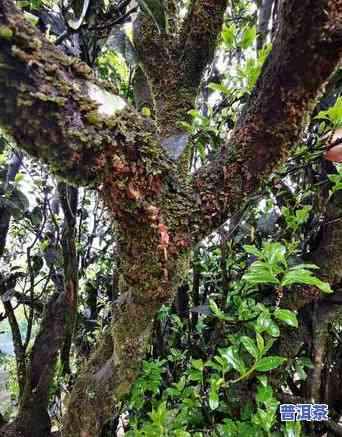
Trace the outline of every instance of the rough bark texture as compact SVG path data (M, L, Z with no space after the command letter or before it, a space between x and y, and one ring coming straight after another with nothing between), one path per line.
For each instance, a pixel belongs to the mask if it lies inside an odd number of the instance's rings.
M173 123L176 119L171 110L168 115L168 105L173 105L177 114L177 108L185 113L186 109L170 100L172 95L180 95L187 90L189 100L194 103L199 85L205 68L212 60L218 37L223 21L223 17L227 4L227 0L204 1L200 0L195 2L189 13L180 29L174 28L170 29L171 33L159 33L150 16L141 13L136 21L134 31L134 42L145 73L150 83L156 107L157 118L161 120L162 129L170 129L169 123L163 122L164 117L169 117Z
M9 208L5 206L1 206L0 209L0 257L2 257L4 253L6 242L11 216ZM22 151L17 151L14 155L11 160L7 169L6 180L2 187L3 193L8 189L8 183L13 182L14 179L19 170L22 163L23 155Z
M19 389L20 394L23 392L26 374L26 349L23 341L18 323L10 300L3 302L5 313L11 328L11 332L15 355L16 363L16 367ZM5 250L7 237L11 219L11 212L9 207L5 205L0 207L0 258L3 257ZM8 189L9 183L13 182L22 164L23 158L23 153L18 150L11 159L6 172L5 182L1 188L4 194ZM7 289L1 289L1 294L6 293Z
M112 327L76 382L63 432L68 437L97 437L105 421L112 416L114 407L129 390L147 346L154 316L159 307L174 296L181 279L189 249L234 214L277 165L286 159L290 146L296 142L306 116L310 111L318 93L338 64L342 51L342 0L285 0L280 11L280 24L271 55L267 60L247 107L227 146L223 145L219 157L192 177L183 178L177 164L160 147L160 140L175 132L180 115L169 117L178 107L187 108L193 104L200 78L213 50L222 21L226 1L197 0L184 23L189 29L179 36L184 45L184 68L175 71L177 37L151 34L150 19L142 17L136 34L145 39L146 47L139 48L145 73L150 83L158 127L156 127L128 106L109 116L100 113L102 109L90 98L89 86L105 87L93 79L86 65L63 55L26 22L11 0L3 0L0 7L0 97L4 103L0 111L0 122L22 147L49 164L53 172L76 184L99 186L112 217L118 221L120 233L120 296L114 305ZM162 70L156 60L149 65L150 53L157 53L166 59ZM198 45L203 45L204 56L199 59ZM174 95L178 99L170 103Z
M76 216L78 204L78 189L59 182L58 187L59 194L64 215L64 222L61 245L63 249L64 271L65 284L66 290L68 307L65 316L64 327L64 338L61 353L61 362L64 374L71 374L70 361L70 354L72 342L76 321L78 297L78 259L76 247Z
M5 301L3 304L8 321L10 326L16 363L16 372L18 380L19 390L19 394L22 395L25 386L26 376L26 349L23 341L18 323L15 315L13 307L10 301Z
M267 40L268 29L271 17L273 4L274 4L274 0L261 0L261 3L259 11L258 20L257 50L261 50Z
M47 411L49 387L52 381L59 350L62 344L63 338L65 317L68 311L68 304L65 294L59 295L57 292L51 299L47 306L39 332L35 340L31 355L31 360L26 379L25 389L20 403L18 416L15 422L16 430L18 437L41 436L49 436L51 429L50 419Z
M258 81L244 113L240 119L229 144L222 149L221 156L210 165L200 169L193 182L201 194L201 203L206 221L205 228L217 227L228 215L236 212L241 206L241 202L256 190L261 181L272 171L277 163L281 162L287 157L291 145L295 143L308 114L312 109L318 92L337 64L342 54L341 33L342 6L340 1L313 1L298 2L282 1L280 25L273 44L273 49L264 66L262 74Z
M183 154L183 158L180 164L184 175L189 169L189 153L185 153L187 144L188 136L181 126L181 121L191 121L188 113L194 106L205 67L212 61L220 30L222 26L224 13L227 6L227 0L221 0L207 1L199 0L194 2L182 26L170 28L170 33L159 33L151 17L142 13L137 18L134 28L134 42L144 72L147 79L154 109L155 118L163 147L172 152L174 157L178 158Z

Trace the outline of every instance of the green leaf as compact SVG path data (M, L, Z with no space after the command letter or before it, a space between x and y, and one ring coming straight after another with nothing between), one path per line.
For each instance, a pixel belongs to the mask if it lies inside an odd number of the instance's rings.
M249 283L253 285L262 284L279 284L279 281L268 265L262 261L255 261L250 267L249 271L243 275L242 279Z
M215 362L211 360L207 362L206 362L205 366L208 367L212 368L218 371L219 372L225 373L226 370L228 370L227 365L226 359L216 356L213 358L218 362Z
M39 226L41 223L43 219L43 216L41 208L39 206L35 206L33 209L27 216L31 222L34 226Z
M225 358L230 365L241 374L247 373L246 372L246 367L243 361L239 356L238 351L232 346L230 347L225 349L221 349L220 351L221 355Z
M242 38L240 42L240 46L242 49L246 49L253 45L254 40L255 42L256 34L256 27L254 26L250 27L247 27L244 32L242 36Z
M276 338L269 338L266 342L263 352L264 356L268 351L273 345L276 340ZM278 337L279 335L275 336L272 337Z
M252 255L259 257L261 256L262 252L253 245L244 245L243 247L246 252Z
M264 409L258 408L256 413L252 418L252 423L253 423L259 427L260 427L266 431L268 435L271 428L274 422L275 417L274 414L270 414L270 411L265 411Z
M257 344L258 348L261 353L264 351L265 345L263 337L258 333L256 334Z
M299 224L303 224L308 220L311 209L312 211L312 206L310 205L306 205L301 209L296 211L296 217L297 221Z
M15 180L16 183L18 183L24 179L24 174L22 173L17 173L14 180Z
M291 270L301 269L312 270L317 270L320 268L317 265L308 263L304 263L306 264L298 264L292 267L291 266Z
M267 376L265 375L261 375L257 376L257 378L263 387L266 387L268 383Z
M287 421L286 423L285 421L284 437L300 437L302 436L301 427L301 422L291 422Z
M278 242L265 242L262 250L262 254L264 259L268 261L268 263L273 264L281 263L285 265L286 265L285 257L286 253L286 247L280 243Z
M256 370L259 371L268 371L277 368L287 360L286 358L278 356L268 356L270 357L265 357L260 359L256 365Z
M240 340L247 351L255 358L256 358L259 356L259 352L254 342L251 338L246 336L242 336Z
M342 96L341 95L336 101L334 105L327 110L319 112L319 114L314 118L319 119L326 119L330 121L334 126L334 127L338 127L342 125Z
M193 359L191 362L192 367L196 369L196 370L203 371L204 365L203 360L201 359Z
M288 325L294 327L298 328L298 322L296 314L292 311L285 309L277 309L273 314L277 319L282 321Z
M143 116L146 117L151 117L151 111L149 107L144 106L141 110Z
M224 380L221 378L217 379L212 379L211 382L209 393L209 406L211 410L216 410L219 406L219 395L218 393L220 386Z
M269 400L273 398L273 391L271 387L272 386L267 385L265 386L259 386L258 389L256 397L256 400L259 402L267 403Z
M26 11L24 11L24 17L31 25L35 26L37 25L39 21L39 17Z
M234 25L231 26L227 27L228 26L224 27L224 28L222 32L222 36L224 43L228 49L234 48L235 40L236 29Z
M266 327L266 332L273 337L279 337L280 333L280 331L278 325L272 320L271 320L267 328Z
M312 206L307 205L300 209L295 212L295 213L291 210L289 208L285 207L282 208L282 212L285 218L288 227L293 230L295 231L300 228L300 226L306 222L308 220Z
M300 284L313 285L317 287L322 291L326 293L331 293L333 292L329 284L320 280L318 277L313 276L312 272L303 268L299 268L295 267L290 269L290 271L285 274L281 283L282 286L286 286L294 284Z
M208 85L208 88L213 90L224 94L225 95L229 95L230 91L229 88L222 84L210 82Z
M268 312L262 312L257 319L255 325L255 329L257 333L261 333L267 330L271 324L273 322L272 321Z
M203 378L203 376L202 371L197 370L193 370L191 368L188 372L189 378L190 380L195 381L202 382Z
M209 307L210 309L213 313L218 319L223 320L225 319L225 315L223 311L220 310L216 303L213 299L209 299Z
M218 408L219 404L219 397L217 391L211 389L209 393L209 406L211 410L214 410Z
M224 419L224 423L217 426L217 430L218 430L220 436L221 436L237 437L238 433L236 422L230 419Z

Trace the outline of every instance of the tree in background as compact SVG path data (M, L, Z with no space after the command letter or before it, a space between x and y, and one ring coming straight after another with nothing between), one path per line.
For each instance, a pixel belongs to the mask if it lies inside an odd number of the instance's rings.
M263 2L257 5L258 19L257 58L244 58L254 43L256 13L246 14L249 2L210 1L174 2L142 1L130 9L130 1L106 5L99 2L72 2L62 7L63 21L52 44L50 32L61 24L47 8L38 4L39 25L32 25L32 16L17 8L12 0L4 0L0 6L0 94L3 104L0 114L1 126L22 150L46 163L58 180L59 200L65 213L61 240L63 272L55 277L56 294L49 300L26 367L28 341L24 341L24 360L19 357L23 344L18 340L17 364L22 393L17 420L2 427L2 435L40 435L49 435L48 393L55 367L39 367L51 352L46 364L56 363L59 351L66 371L76 316L79 266L75 241L78 186L98 190L107 209L102 223L115 221L117 296L113 303L111 319L86 364L79 369L63 419L63 436L99 436L105 424L119 411L140 371L154 333L164 327L154 323L157 312L176 298L179 314L188 318L189 260L193 259L192 303L197 307L188 321L190 334L206 314L220 321L209 329L209 344L227 346L207 367L200 361L192 361L193 375L177 382L199 381L208 397L212 414L197 432L213 432L220 395L233 384L239 385L234 396L248 404L249 383L255 381L255 374L279 368L285 356L295 358L302 347L305 329L300 342L288 341L289 333L282 333L278 355L266 356L280 333L275 319L297 327L298 321L293 311L319 301L311 315L300 315L316 330L310 347L315 366L312 371L313 388L309 392L292 380L291 393L300 398L321 401L322 358L328 345L328 329L338 307L338 292L329 300L319 292L338 291L339 267L338 173L333 169L313 167L324 152L315 150L322 139L337 147L338 138L331 139L341 121L340 100L335 103L341 47L341 1ZM207 297L218 288L218 282L199 284L202 273L198 244L219 228L222 275L220 287L224 294L231 288L222 307ZM255 399L258 409L251 425L226 422L217 432L242 434L239 426L255 426L243 432L271 433L277 404L267 380L259 378L262 385ZM261 214L259 226L255 226L256 210L249 229L279 237L277 241L263 243L243 233L249 260L233 237L238 228L249 223L244 214L262 195L273 217L274 225ZM101 74L113 79L108 72L113 54L101 51L108 45L126 54L126 61L134 66L134 79L125 88L99 79ZM317 209L315 226L323 232L315 245L306 239L308 231L302 231L311 210L296 201L293 192L305 187ZM161 435L167 418L167 400L151 412L152 424L133 435ZM303 169L311 168L286 184L286 178L297 172L297 162L280 177L277 173L293 150ZM112 28L138 12L134 18L132 42ZM330 172L334 186L331 198L325 186L311 194L310 189ZM328 83L327 96L334 101L317 110L317 98ZM5 204L1 218L5 237L12 211ZM245 420L247 414L230 409L220 413ZM215 110L209 109L209 92L218 93ZM55 243L54 232L48 231L46 247ZM223 62L217 49L222 40L226 53ZM168 344L158 344L155 349L162 357ZM313 274L313 262L321 267L320 279ZM240 273L230 274L234 262L240 263ZM187 433L183 418L175 432ZM242 330L252 327L257 343ZM241 345L254 360L239 355ZM162 378L154 366L158 391ZM207 264L218 262L209 250ZM145 395L135 384L132 397L136 394ZM5 312L9 321L13 311L9 306ZM227 380L230 371L238 372L236 377ZM330 428L339 431L338 425L329 421ZM272 48L263 46L272 37ZM202 374L212 375L205 384ZM279 226L279 207L284 221ZM268 31L272 13L272 36ZM224 312L229 303L232 314ZM226 255L233 248L236 255ZM318 123L313 115L326 122ZM28 255L28 272L32 271Z

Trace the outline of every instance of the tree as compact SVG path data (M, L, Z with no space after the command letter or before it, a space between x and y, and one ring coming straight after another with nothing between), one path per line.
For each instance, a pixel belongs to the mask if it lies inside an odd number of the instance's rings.
M244 204L259 188L275 167L283 163L299 136L308 114L312 111L317 97L340 61L342 46L341 41L342 5L339 0L302 1L286 0L281 3L278 26L271 51L263 67L262 72L232 134L221 147L216 157L193 174L189 172L189 150L186 134L179 123L188 119L188 112L194 105L204 71L213 58L227 5L226 1L198 0L190 3L184 20L176 20L176 2L166 1L165 12L170 27L158 27L152 15L141 10L135 23L134 40L142 70L147 80L151 97L154 121L145 117L116 95L111 86L94 78L89 66L64 54L27 21L11 0L4 0L0 6L0 94L3 104L0 114L1 124L23 150L47 163L53 174L74 185L95 188L101 192L111 218L119 224L120 263L119 298L114 304L111 326L76 381L62 431L67 436L97 436L121 399L129 390L137 375L149 341L154 317L161 306L173 298L186 270L189 251L199 242L240 210ZM110 110L104 103L105 98L111 102Z

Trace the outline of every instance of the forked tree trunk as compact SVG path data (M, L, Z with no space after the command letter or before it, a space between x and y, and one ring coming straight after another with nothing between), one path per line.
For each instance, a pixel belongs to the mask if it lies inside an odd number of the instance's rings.
M202 76L196 65L205 66L216 43L227 1L197 0L191 9L177 38L172 39L170 35L152 36L151 44L146 46L147 56L151 55L150 47L156 47L156 62L160 62L163 53L167 52L167 66L178 59L179 67L164 70L156 64L148 66L149 58L145 59L144 70L150 82L154 101L159 110L157 128L119 99L119 107L108 116L102 115L93 92L110 93L92 78L88 67L63 56L23 19L10 0L0 2L0 98L5 102L0 111L0 121L28 152L48 162L56 173L79 185L99 186L113 217L120 224L121 268L119 284L120 296L114 306L111 332L107 332L100 346L81 372L72 394L63 432L65 437L98 437L103 424L110 418L136 377L148 344L154 316L162 304L173 298L185 268L187 253L199 241L236 213L277 165L286 159L291 145L295 144L301 132L303 121L312 108L318 92L334 70L341 56L342 0L286 0L282 3L279 28L272 50L244 113L230 139L230 145L223 145L216 159L195 174L187 176L160 146L180 128L174 125L166 130L164 120L174 124L164 91L170 83L171 92L180 70L189 90L194 90L188 80ZM166 71L173 72L161 88L156 78ZM151 35L148 28L141 32L146 36ZM179 57L173 54L178 43ZM33 109L38 118L32 119Z

